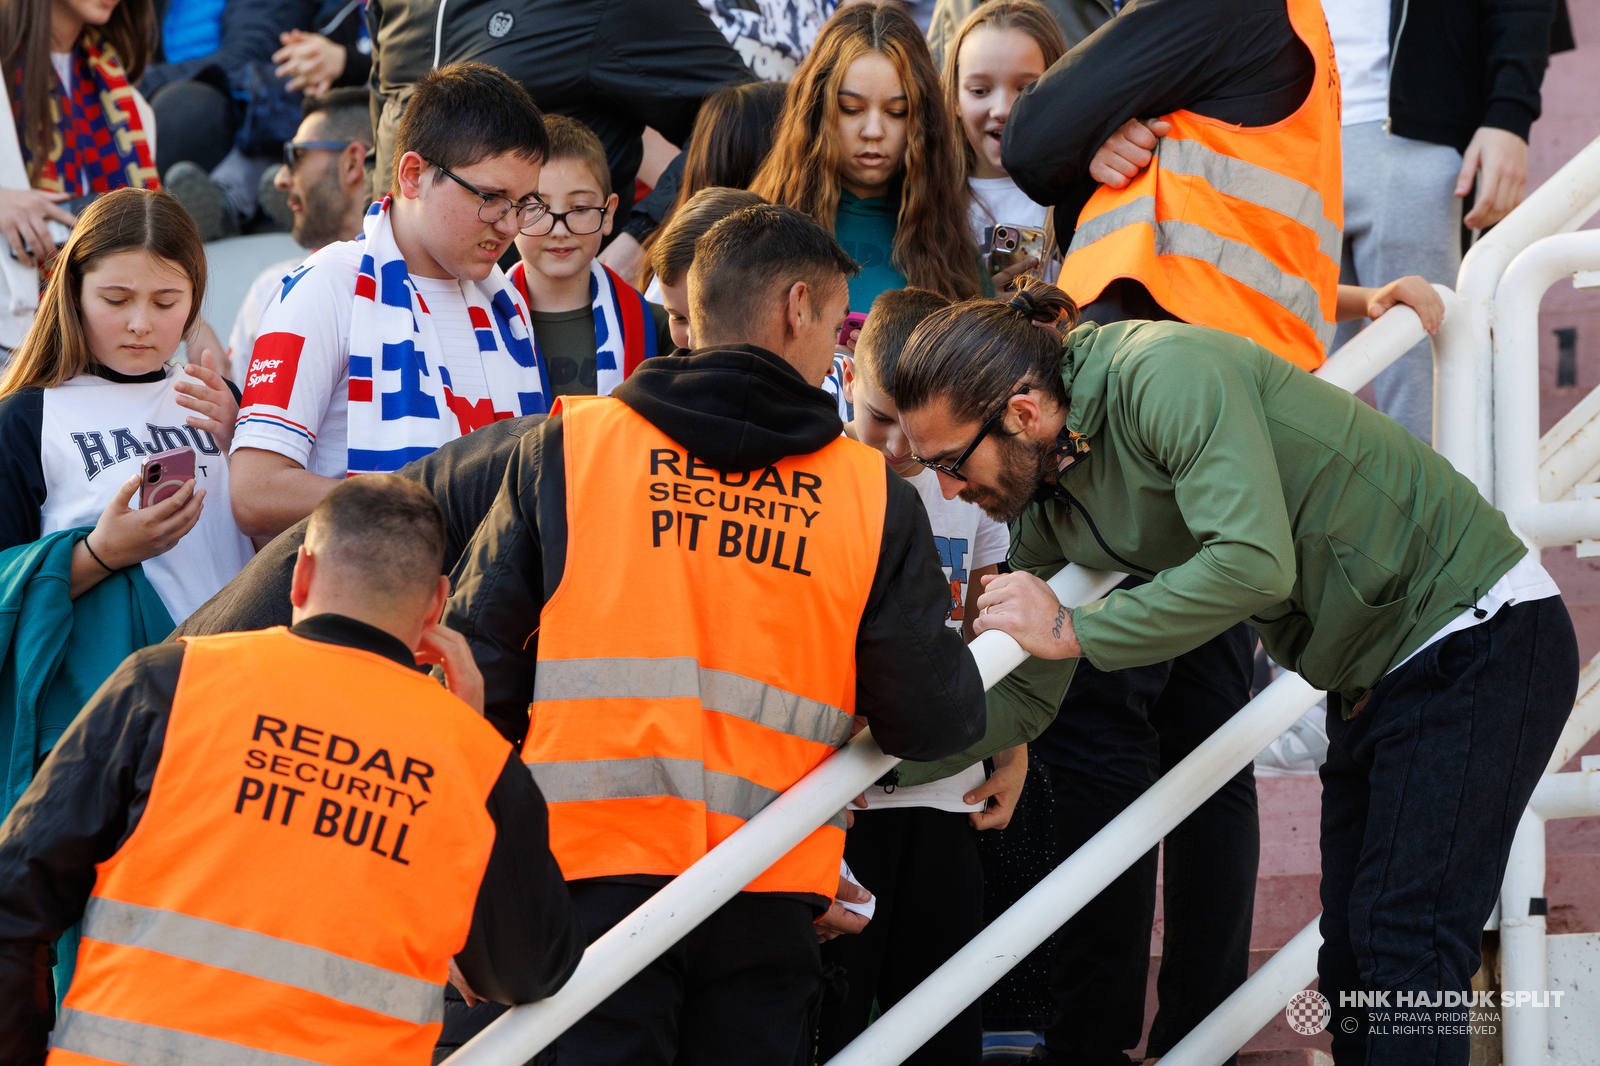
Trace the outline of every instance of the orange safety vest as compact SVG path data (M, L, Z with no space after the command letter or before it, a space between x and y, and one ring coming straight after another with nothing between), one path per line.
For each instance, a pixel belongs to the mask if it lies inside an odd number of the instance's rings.
M308 640L278 629L189 639L148 804L132 836L98 870L84 919L76 972L55 1032L50 1064L109 1063L151 1066L176 1062L368 1064L429 1062L440 1030L448 959L463 947L495 832L485 804L510 750L493 728L435 682L374 653Z
M1291 116L1271 126L1243 128L1182 110L1161 117L1173 127L1159 142L1154 160L1120 191L1101 184L1083 210L1060 274L1060 284L1080 306L1092 302L1118 277L1142 283L1161 306L1184 321L1242 335L1309 371L1324 362L1334 333L1343 223L1340 91L1333 50L1320 0L1287 0L1292 25L1315 59L1315 77L1308 97Z
M879 557L887 494L885 464L878 452L842 436L815 452L747 473L719 473L617 399L563 397L553 412L563 413L568 533L564 577L540 615L536 682L523 756L548 803L551 848L567 880L626 874L678 875L816 766L850 737L856 685L855 643ZM769 867L747 890L835 894L844 839L842 813Z

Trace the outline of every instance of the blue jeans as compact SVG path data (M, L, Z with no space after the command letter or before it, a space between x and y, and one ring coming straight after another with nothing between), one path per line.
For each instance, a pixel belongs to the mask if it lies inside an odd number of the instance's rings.
M1436 643L1384 678L1355 719L1342 720L1330 699L1328 760L1322 769L1322 933L1325 941L1319 956L1319 989L1332 1005L1333 1054L1337 1066L1467 1066L1470 1040L1465 1030L1438 1033L1437 1025L1454 1026L1463 1008L1439 1008L1450 1019L1428 1020L1401 1034L1357 1006L1341 1006L1340 993L1387 992L1394 1011L1398 995L1468 990L1481 961L1481 935L1499 892L1515 830L1574 703L1578 674L1577 642L1563 600L1555 597L1505 607L1489 620ZM1434 1013L1426 1007L1407 1010L1413 1019Z

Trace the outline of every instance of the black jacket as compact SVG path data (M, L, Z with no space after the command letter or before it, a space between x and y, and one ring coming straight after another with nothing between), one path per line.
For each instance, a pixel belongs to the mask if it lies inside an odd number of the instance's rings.
M369 0L367 16L374 49L371 78L377 151L374 179L387 186L398 121L415 82L433 66L474 59L500 68L522 83L542 110L566 114L587 123L605 145L615 193L620 197L619 217L628 218L633 199L633 185L642 156L641 133L648 124L679 145L689 136L703 98L719 87L754 80L751 73L695 0L445 0L442 21L439 0Z
M61 739L0 829L0 1062L13 1066L44 1062L46 1035L53 1024L54 1000L48 968L48 944L82 916L95 881L95 866L113 856L134 832L145 809L162 752L167 724L186 645L170 642L135 652L103 685ZM474 910L468 940L455 959L469 985L497 1002L526 1003L553 994L575 970L586 943L549 845L545 801L514 751L508 751L504 767L485 804L497 830ZM340 615L319 615L292 628L305 638L367 650L408 666L415 665L406 647L389 634Z
M1477 129L1485 126L1511 131L1526 141L1531 125L1541 112L1541 85L1548 58L1557 0L1391 0L1390 31L1390 130L1403 137L1449 145L1463 152Z
M930 760L965 749L985 732L985 702L976 663L956 632L944 626L949 594L925 511L915 490L885 467L888 493L879 561L857 636L857 712L867 718L882 749L903 758ZM566 561L567 524L562 420L558 415L523 437L507 468L505 486L461 560L445 621L467 636L484 677L486 709L498 724L520 718L525 728L537 664L537 626L542 607L560 584ZM714 469L727 472L752 471L785 457L809 454L828 444L842 432L834 399L772 353L753 346L741 345L654 359L645 363L612 394ZM737 604L724 610L729 620L742 617Z
M269 63L271 55L280 47L278 34L293 28L309 29L314 3L308 7L307 0L227 0L222 13L220 42L217 52L175 64L166 62L159 46L159 29L171 5L171 0L155 0L154 17L158 40L151 62L138 87L147 98L167 82L190 79L210 81L225 93L240 78L245 67L252 62ZM214 68L215 73L207 75L207 71Z
M1098 185L1087 172L1098 147L1129 119L1153 117L1181 109L1242 126L1266 126L1285 119L1305 101L1315 69L1311 55L1292 29L1285 0L1135 0L1050 67L1016 102L1003 132L1003 164L1021 190L1036 202L1056 207L1057 240L1066 248L1082 209Z
M545 416L537 415L498 421L450 442L395 471L396 475L417 481L433 495L446 519L445 572L451 571L499 492L508 460L523 434L532 430ZM309 519L303 519L276 537L252 558L242 571L175 629L169 639L260 629L290 624L292 612L289 596L293 568ZM514 731L519 736L525 724ZM0 431L6 424L0 417Z

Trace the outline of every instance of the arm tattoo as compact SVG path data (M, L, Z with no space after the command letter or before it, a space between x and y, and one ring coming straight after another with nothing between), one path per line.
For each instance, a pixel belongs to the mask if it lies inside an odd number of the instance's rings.
M1059 606L1057 614L1053 625L1052 632L1053 636L1059 640L1062 636L1064 625L1071 615L1071 610L1065 606Z

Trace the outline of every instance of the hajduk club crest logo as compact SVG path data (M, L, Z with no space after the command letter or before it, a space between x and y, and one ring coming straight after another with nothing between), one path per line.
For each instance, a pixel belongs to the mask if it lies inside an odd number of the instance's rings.
M1325 1030L1331 1020L1331 1005L1327 998L1315 990L1306 989L1296 994L1289 1002L1285 1010L1285 1016L1288 1023L1294 1031L1302 1035L1314 1035Z

